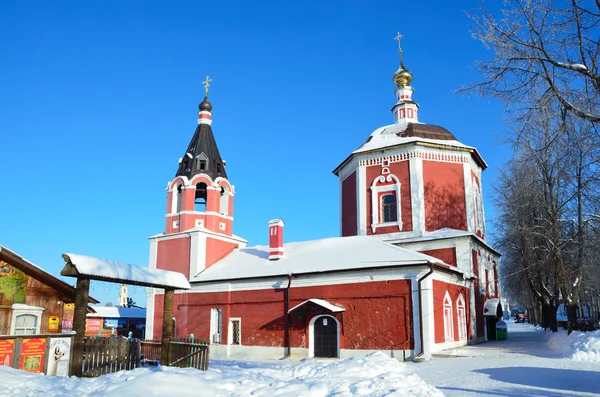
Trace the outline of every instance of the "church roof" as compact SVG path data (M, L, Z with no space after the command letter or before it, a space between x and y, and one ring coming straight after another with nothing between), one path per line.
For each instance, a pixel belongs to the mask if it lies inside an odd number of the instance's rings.
M333 172L335 174L355 155L408 144L421 142L421 143L437 145L463 150L471 152L476 162L480 164L483 169L487 168L487 165L478 152L476 148L464 144L458 141L454 135L445 128L435 125L416 122L411 122L407 123L401 123L383 126L375 130L360 147L351 153Z
M206 282L239 279L285 276L291 273L296 275L304 274L347 271L374 268L427 265L431 263L450 267L440 260L436 258L387 243L370 236L350 236L313 240L302 242L288 243L284 245L284 254L281 259L273 261L269 260L269 246L260 246L239 248L207 269L196 275L190 282ZM461 271L453 267L456 272Z
M210 124L201 123L197 128L179 165L176 176L185 176L190 179L197 174L205 174L210 176L214 180L218 177L227 178L225 168L225 164L220 155Z

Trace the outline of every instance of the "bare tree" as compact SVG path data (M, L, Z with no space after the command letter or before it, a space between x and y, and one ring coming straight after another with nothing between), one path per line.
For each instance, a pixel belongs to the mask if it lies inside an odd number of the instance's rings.
M483 7L477 12L469 15L475 23L473 36L493 52L491 60L478 62L477 67L484 77L484 81L467 86L464 91L498 98L505 102L513 117L522 121L532 116L531 111L539 108L541 102L557 102L563 108L580 118L594 122L600 122L600 77L598 70L600 47L600 1L568 0L559 1L547 0L505 0L501 14L495 15Z

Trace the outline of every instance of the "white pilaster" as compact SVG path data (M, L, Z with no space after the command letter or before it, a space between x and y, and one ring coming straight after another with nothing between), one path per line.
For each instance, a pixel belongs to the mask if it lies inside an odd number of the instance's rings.
M421 158L413 157L409 159L410 179L411 201L411 206L413 230L420 235L425 232L425 215L424 194L423 171L423 164Z
M421 294L423 314L422 312L423 324L423 356L427 359L431 357L432 353L432 348L435 343L435 327L434 310L433 287L432 277L430 276L422 282L422 289Z
M366 180L366 167L363 165L359 165L356 170L356 177L357 199L357 213L358 231L358 235L367 235L367 207L366 203L367 199L367 186L368 184Z
M476 226L474 222L475 218L475 212L473 200L474 200L473 193L472 179L471 168L469 163L463 163L464 184L465 192L466 214L468 231L472 233L476 233Z
M190 279L192 279L200 272L205 269L206 263L206 239L207 237L205 233L193 232L190 235Z

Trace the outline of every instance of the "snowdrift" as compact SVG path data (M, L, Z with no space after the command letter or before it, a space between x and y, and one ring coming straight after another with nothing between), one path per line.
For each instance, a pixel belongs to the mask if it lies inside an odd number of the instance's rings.
M549 348L564 357L579 361L587 361L600 363L600 331L584 332L575 331L568 335L566 331L562 330L556 333L552 333L549 337L548 344Z

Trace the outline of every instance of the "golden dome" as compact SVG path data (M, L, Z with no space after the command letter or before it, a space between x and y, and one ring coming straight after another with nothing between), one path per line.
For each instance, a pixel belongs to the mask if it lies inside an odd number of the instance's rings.
M394 73L393 78L393 82L399 87L408 86L411 82L413 78L411 72L406 69L405 69L402 64L399 69Z

